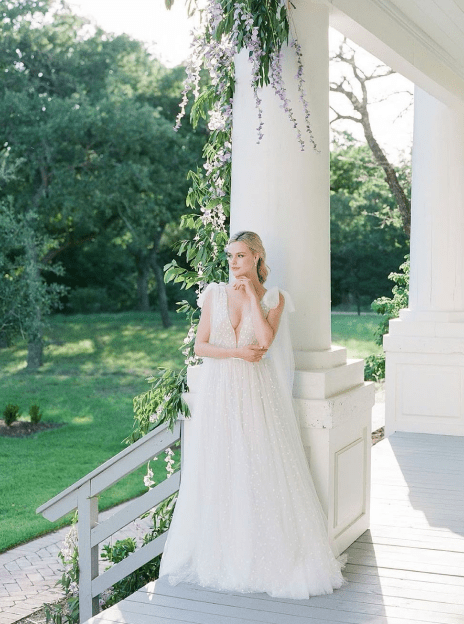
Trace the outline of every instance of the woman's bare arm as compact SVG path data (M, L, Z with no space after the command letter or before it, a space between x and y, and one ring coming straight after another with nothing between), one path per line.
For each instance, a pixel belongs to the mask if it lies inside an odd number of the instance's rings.
M277 307L270 310L266 318L259 301L257 297L251 297L252 320L257 340L259 345L267 350L271 346L278 329L281 316L285 303L284 297L279 292L279 303Z

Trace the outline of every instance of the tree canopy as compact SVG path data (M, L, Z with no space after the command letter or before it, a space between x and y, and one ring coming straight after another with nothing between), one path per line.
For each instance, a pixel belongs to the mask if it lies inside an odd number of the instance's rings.
M398 268L409 248L408 237L404 231L401 216L381 169L374 160L367 144L358 144L349 138L346 144L335 146L331 153L331 253L332 275L332 305L336 306L343 302L355 304L359 311L363 307L369 306L373 299L391 293L391 285L387 276ZM408 188L409 168L405 165L398 168L397 175Z
M186 173L199 161L205 132L193 133L188 123L177 133L172 130L181 89L182 68L168 70L148 53L143 44L126 36L109 35L71 12L64 2L58 5L48 1L24 0L20 2L0 2L2 37L0 41L0 69L3 79L0 85L0 154L5 167L14 168L15 176L4 177L0 190L0 198L16 225L28 223L34 232L28 256L35 265L34 274L39 281L44 279L44 267L66 260L66 250L93 244L117 247L135 274L134 285L137 289L140 309L148 309L149 275L154 274L165 325L169 323L166 297L159 258L162 236L167 224L177 221L184 208L187 189ZM29 342L40 341L40 332L26 330ZM24 271L16 274L18 278L27 279ZM32 307L41 309L38 299ZM83 287L88 276L81 275Z

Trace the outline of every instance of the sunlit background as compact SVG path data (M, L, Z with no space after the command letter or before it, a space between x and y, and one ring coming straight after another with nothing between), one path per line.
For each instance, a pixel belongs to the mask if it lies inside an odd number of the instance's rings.
M165 7L164 0L75 0L69 4L76 13L86 17L106 30L117 34L125 33L146 43L150 51L155 55L168 67L172 67L185 61L189 54L192 25L192 18L188 19L185 0L177 0L169 12ZM369 85L373 103L370 109L371 122L375 137L391 159L397 162L409 156L412 142L412 132L413 114L412 107L406 108L411 101L412 83L399 74L373 82ZM347 130L360 140L364 142L364 135L359 124L338 122L335 128ZM337 50L342 35L330 28L330 50ZM378 63L377 59L361 49L360 54L364 63ZM349 106L340 98L337 104L349 113ZM337 68L332 66L333 79L337 77Z

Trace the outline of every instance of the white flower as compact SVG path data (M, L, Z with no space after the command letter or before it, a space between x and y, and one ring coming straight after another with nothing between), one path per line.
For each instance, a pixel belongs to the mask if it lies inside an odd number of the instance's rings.
M77 528L74 523L70 528L70 529L65 538L60 552L63 556L65 562L70 561L72 558L74 553L78 546L78 537Z
M165 451L166 456L165 460L166 464L166 468L167 478L169 478L174 472L173 463L174 465L174 457L173 459L174 452L170 449L172 448L167 448Z
M154 474L150 467L148 465L147 473L144 477L144 485L149 488L150 488L156 483L153 479Z

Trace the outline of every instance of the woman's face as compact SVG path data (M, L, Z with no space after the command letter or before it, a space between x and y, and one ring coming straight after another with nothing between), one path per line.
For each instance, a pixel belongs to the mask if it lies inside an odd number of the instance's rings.
M250 249L245 243L238 241L229 244L227 248L227 255L229 266L234 277L237 278L243 276L251 277L256 274L255 258L257 261L258 255L250 250Z

